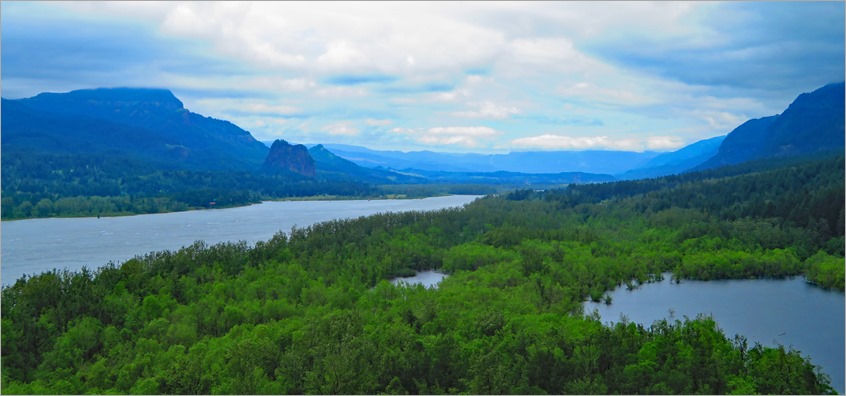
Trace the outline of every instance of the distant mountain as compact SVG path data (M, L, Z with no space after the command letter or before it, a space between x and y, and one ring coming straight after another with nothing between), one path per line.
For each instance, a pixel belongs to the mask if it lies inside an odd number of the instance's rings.
M604 182L616 181L613 176L605 174L596 174L577 172L567 172L552 174L508 172L504 171L490 172L453 172L406 169L402 171L423 177L435 183L478 184L522 186L543 185L556 185Z
M263 171L271 173L285 173L289 172L310 178L314 178L316 174L315 160L311 157L307 148L302 145L292 145L284 140L276 140L272 145L268 154L262 166Z
M43 93L31 98L12 100L2 99L2 142L4 154L26 153L53 154L95 155L128 158L166 168L201 170L257 170L267 155L268 148L249 133L229 122L199 115L186 110L181 102L168 90L132 88L102 88L61 93Z
M340 156L362 166L369 167L380 167L396 169L417 169L429 171L468 172L493 172L500 171L524 173L541 173L550 174L566 172L578 172L602 174L617 174L641 166L659 154L655 152L638 153L634 152L594 150L584 151L562 151L514 152L506 154L442 153L427 151L406 152L373 150L357 146L328 144L324 146Z
M695 169L707 169L764 158L797 156L844 150L844 82L827 85L810 93L802 93L782 114L748 121L731 132L722 143L716 155Z
M409 168L438 171L461 172L483 172L498 171L496 167L489 165L485 165L488 155L473 153L444 153L428 151L412 151L408 152L375 150L359 146L335 144L325 144L324 146L336 154L361 166L373 168L405 169Z
M721 144L726 137L726 135L716 137L699 141L684 147L674 152L663 153L657 156L639 168L629 170L618 177L625 180L657 177L680 173L699 165L711 158L717 153Z
M595 150L585 151L556 151L514 152L507 154L492 155L491 164L501 170L526 173L545 173L578 172L601 174L618 174L637 167L641 166L659 154L655 152L638 152Z
M329 180L357 180L369 183L378 184L411 183L428 183L426 179L389 170L365 168L338 156L328 150L322 145L317 145L307 150L313 159L314 159L319 177Z

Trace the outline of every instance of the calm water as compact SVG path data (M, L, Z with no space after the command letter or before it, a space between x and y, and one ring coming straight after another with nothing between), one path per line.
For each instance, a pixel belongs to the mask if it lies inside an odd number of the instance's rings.
M787 280L686 281L673 285L668 274L663 282L647 284L631 292L621 287L611 293L612 304L585 302L585 312L591 312L596 308L604 321L618 322L622 313L633 322L649 325L659 319L682 319L685 315L692 318L701 313L712 316L730 339L736 334L745 335L751 344L758 342L765 346L773 346L779 344L799 350L805 356L809 356L814 364L820 366L831 377L833 386L842 394L844 390L844 316L844 293L825 291L807 284L799 277Z
M391 283L396 285L404 283L409 284L414 284L418 283L423 285L425 287L437 287L441 280L442 280L449 275L434 271L418 271L415 276L407 277L395 278L391 280Z
M175 250L199 240L212 244L228 241L245 241L250 244L270 239L278 231L290 231L293 226L304 227L327 220L353 218L384 212L396 212L416 210L433 210L464 205L474 200L477 196L450 196L421 199L403 200L307 201L270 202L244 207L122 217L42 219L2 222L2 285L10 285L25 274L31 275L58 268L77 270L84 266L93 269L111 261L122 262L135 256L162 250Z

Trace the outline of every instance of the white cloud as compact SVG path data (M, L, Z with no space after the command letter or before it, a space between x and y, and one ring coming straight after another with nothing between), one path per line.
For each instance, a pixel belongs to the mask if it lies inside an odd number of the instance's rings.
M657 150L661 151L668 150L673 150L678 149L684 146L684 142L681 138L674 136L656 136L647 138L646 144L646 148L653 150Z
M328 43L326 51L316 59L315 64L319 67L329 70L349 71L351 69L366 69L370 61L369 57L354 43L348 40L341 40L332 41Z
M250 62L267 67L278 67L301 68L306 65L307 57L299 51L301 46L287 46L293 38L288 34L280 34L289 26L283 13L268 13L255 3L239 4L231 2L217 2L215 3L179 3L169 11L162 21L160 26L163 33L177 36L209 40L222 55L235 56Z
M574 137L550 134L542 134L544 135L520 138L512 140L511 144L517 147L528 148L553 149L584 149L600 147L607 147L610 141L608 136L584 137Z
M241 114L255 114L261 116L283 116L296 114L302 111L298 107L270 102L253 99L240 99L217 98L213 99L200 99L193 102L193 111L206 114L236 113Z
M516 107L512 106L501 106L489 101L482 101L484 102L473 103L470 105L476 108L475 110L454 112L453 115L458 117L467 118L476 118L499 119L507 118L512 115L519 114L520 110Z
M432 97L435 101L448 102L452 102L462 98L470 97L469 91L465 89L459 89L455 90L446 92L439 92L432 95Z
M366 118L365 123L370 126L386 126L390 125L394 122L393 121L389 119L367 119Z
M67 67L52 54L41 56L46 62L15 68L12 55L4 60L4 87L12 92L61 90L66 87L85 88L147 84L170 88L194 112L241 122L267 135L281 118L266 115L300 115L298 122L312 121L313 134L334 133L370 146L392 139L423 144L474 148L547 147L555 149L603 148L637 150L674 148L682 142L724 134L749 118L781 113L798 94L818 87L796 82L795 74L828 78L806 70L824 63L842 67L842 56L829 58L811 46L786 47L797 65L777 87L740 88L706 81L735 81L757 71L712 62L698 68L673 67L698 64L703 52L714 59L766 65L773 48L782 48L783 38L774 37L756 21L790 21L791 31L821 31L808 15L820 15L819 5L790 5L809 12L799 17L765 5L729 6L719 2L593 2L334 3L280 2L88 2L25 4L11 6L4 5L4 55L12 48L14 18L40 39L56 37L63 31L73 38L73 25L94 21L76 41L62 41L67 48L82 48L73 57L87 56L106 73ZM127 68L101 48L139 48ZM139 41L112 38L114 31L132 26ZM437 125L462 125L475 120L490 122L492 127L442 127ZM719 31L721 18L745 29ZM417 127L398 134L384 131L403 124ZM376 83L356 84L354 79L372 77ZM44 68L52 63L67 69L67 73ZM602 122L576 125L573 120L598 120ZM679 75L697 75L696 79L673 78ZM39 70L39 74L21 73L22 69ZM643 43L661 44L653 49ZM329 120L310 117L319 114Z
M315 88L317 85L316 81L306 78L286 78L275 76L260 76L247 78L241 77L241 81L240 86L256 90L271 90L277 92L300 92Z
M355 136L359 135L360 131L356 128L352 126L347 122L339 122L337 123L329 124L323 128L323 130L334 136Z
M534 38L530 39L520 39L514 40L509 43L509 49L513 57L519 62L524 63L547 64L552 64L564 67L575 66L583 67L594 61L589 58L575 49L571 40L564 38Z
M582 81L567 87L559 88L557 92L566 99L603 104L605 105L620 106L641 107L656 104L662 102L657 98L648 94L637 92L641 87L633 84L624 84L629 86L627 87L617 83L615 88L609 88L597 85L590 82Z
M314 94L319 97L326 98L342 98L361 97L368 96L369 92L366 88L358 86L324 86L315 90L314 89Z
M393 128L390 132L401 134L411 135L416 142L421 144L433 146L461 146L467 148L477 148L481 146L480 141L483 138L491 139L503 133L489 127L481 126L453 126L451 127L436 127L425 129Z
M479 126L473 126L469 127L439 127L429 128L427 132L434 135L458 135L478 137L483 137L499 135L501 133L489 127Z
M466 18L458 17L452 6L422 3L334 3L322 6L292 2L220 2L198 3L187 2L166 5L154 12L146 12L145 17L157 19L162 33L207 41L222 55L238 58L268 68L284 68L303 72L422 73L446 70L459 72L463 69L487 64L501 53L503 38L498 29L486 28ZM124 13L115 6L99 12Z
M658 150L676 149L684 145L681 138L670 136L663 136L649 137L644 140L635 138L617 139L605 136L576 137L552 134L545 134L537 136L518 138L511 141L511 146L523 148L549 150L573 150L604 149L630 151L641 151L645 149Z

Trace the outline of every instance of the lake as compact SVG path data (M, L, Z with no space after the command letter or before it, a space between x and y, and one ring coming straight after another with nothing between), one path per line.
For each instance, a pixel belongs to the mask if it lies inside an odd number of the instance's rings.
M327 220L355 218L385 212L424 211L463 206L479 196L456 196L417 199L385 200L299 201L268 202L244 207L118 217L88 218L58 218L2 221L2 273L2 285L10 285L25 274L30 275L57 269L79 270L84 266L93 269L113 261L120 263L133 257L155 251L175 250L201 239L209 244L230 241L245 241L251 245L258 241L268 240L279 231L289 232L293 226L304 227Z
M449 275L435 271L418 271L414 276L394 278L389 281L395 285L404 284L421 284L425 287L433 287L437 288L439 283Z
M666 273L664 281L642 285L639 289L629 291L621 287L610 293L612 304L585 302L585 312L598 311L603 321L618 322L623 314L630 320L647 326L660 319L672 319L694 318L700 313L711 315L730 339L737 333L746 336L752 346L756 341L765 346L775 346L779 344L799 350L832 378L832 385L839 393L844 394L844 294L840 292L826 291L808 284L800 277L784 280L756 280L682 281L679 285L670 282L670 275Z

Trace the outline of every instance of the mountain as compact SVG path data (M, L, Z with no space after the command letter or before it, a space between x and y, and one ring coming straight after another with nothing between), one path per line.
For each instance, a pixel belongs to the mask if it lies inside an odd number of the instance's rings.
M727 136L725 135L699 141L684 147L674 152L663 153L657 156L639 168L629 170L618 177L625 180L657 177L674 174L677 174L701 164L715 155L718 151L721 144Z
M834 151L844 151L844 82L827 85L812 92L799 95L782 114L748 121L735 129L725 138L716 155L695 169L706 169L764 158L801 156Z
M164 89L120 88L101 88L63 93L43 93L31 98L1 101L3 125L2 142L4 154L25 153L91 155L127 158L164 168L202 170L257 170L268 153L268 148L253 138L250 133L229 122L204 116L188 111L172 92Z
M516 152L493 155L491 159L491 164L501 170L525 173L546 173L579 172L601 174L617 174L642 165L660 153L654 152L640 152L597 150L587 150L585 151L552 151Z
M411 183L428 183L426 179L389 170L365 168L338 156L328 150L322 145L318 145L311 147L308 151L310 156L314 159L318 175L322 178L332 180L347 180L351 179L376 184Z
M767 130L778 116L770 116L757 119L753 119L745 122L728 134L715 155L694 169L705 169L728 165L736 164L759 158L766 157L761 152L761 148L767 137Z
M595 150L581 151L559 151L513 152L506 154L442 153L429 151L416 151L410 152L373 150L357 146L328 144L324 146L339 156L365 167L380 167L396 169L415 169L429 171L468 172L494 172L501 171L523 173L537 173L552 174L566 172L578 172L602 174L618 174L643 165L660 153L653 152L638 153L634 152Z
M271 173L281 173L292 172L310 178L314 178L316 174L315 161L310 155L307 148L302 145L292 145L284 140L276 140L272 145L268 154L262 166L263 171Z
M605 174L596 174L577 172L565 172L552 174L508 172L504 171L488 172L454 172L417 170L409 169L404 171L414 175L418 175L436 183L474 184L495 185L507 185L519 187L537 185L565 185L583 183L609 182L617 180L612 176Z
M437 171L460 172L483 172L500 170L490 165L485 165L488 155L473 153L444 153L428 151L412 151L408 152L375 150L359 146L334 144L323 145L334 153L363 167L376 168L409 169L417 169Z
M827 85L811 93L803 93L794 101L782 115L777 118L769 129L767 139L762 150L763 156L797 156L835 149L842 149L844 145L844 121L846 101L844 97L844 82Z

